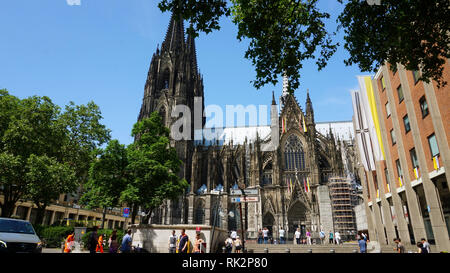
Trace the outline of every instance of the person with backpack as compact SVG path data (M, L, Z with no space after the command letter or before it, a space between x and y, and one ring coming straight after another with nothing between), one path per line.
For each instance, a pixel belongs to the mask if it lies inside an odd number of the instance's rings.
M226 254L227 253L232 253L233 243L233 241L229 235L228 237L225 241Z

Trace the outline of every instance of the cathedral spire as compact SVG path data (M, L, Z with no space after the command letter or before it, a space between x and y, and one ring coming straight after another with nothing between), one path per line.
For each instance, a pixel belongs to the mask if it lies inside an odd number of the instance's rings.
M276 105L275 96L274 95L274 91L272 91L272 105Z
M309 94L309 89L307 89L306 107L306 114L308 115L309 113L313 114L313 109L311 100Z
M164 42L162 44L162 48L161 46L162 51L167 50L171 51L175 51L175 49L182 48L180 49L184 48L185 39L184 34L184 27L183 18L180 16L177 17L176 15L172 13L169 25L166 34Z
M187 39L187 49L189 56L189 60L193 71L193 75L197 75L198 73L197 58L196 54L195 39L194 35L189 33Z

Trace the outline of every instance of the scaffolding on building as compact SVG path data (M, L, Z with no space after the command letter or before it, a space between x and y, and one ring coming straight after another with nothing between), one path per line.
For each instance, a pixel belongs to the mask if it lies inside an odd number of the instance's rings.
M356 193L354 188L351 182L348 178L342 177L330 177L328 185L329 186L331 203L332 205L333 219L335 232L339 232L340 236L343 240L354 240L356 235L356 219L355 214L353 209L355 205L354 201Z

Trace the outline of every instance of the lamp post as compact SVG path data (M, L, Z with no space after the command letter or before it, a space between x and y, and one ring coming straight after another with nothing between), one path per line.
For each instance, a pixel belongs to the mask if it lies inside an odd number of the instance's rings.
M245 243L245 238L244 229L246 234L248 227L248 205L246 201L246 195L244 190L238 184L238 188L242 191L241 192L244 197L245 207L245 225L244 223L243 224L242 213L242 202L239 203L240 207L241 228L242 239L242 243L244 252L246 252Z

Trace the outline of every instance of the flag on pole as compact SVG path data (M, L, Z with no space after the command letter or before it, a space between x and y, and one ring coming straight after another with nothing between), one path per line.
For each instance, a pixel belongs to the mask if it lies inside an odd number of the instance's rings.
M293 190L292 179L290 176L290 189L292 193Z
M307 177L307 188L309 193L310 191L310 185L309 181L310 181L309 177Z

